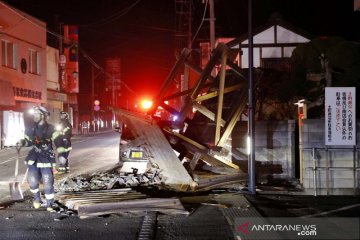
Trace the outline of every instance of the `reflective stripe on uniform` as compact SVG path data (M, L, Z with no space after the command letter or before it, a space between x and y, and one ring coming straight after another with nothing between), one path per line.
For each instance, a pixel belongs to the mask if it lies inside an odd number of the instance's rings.
M25 135L24 138L29 141L31 141L30 137L27 135Z
M57 152L60 153L68 152L73 149L71 148L73 147L66 148L62 147L58 147L60 148L57 148Z
M52 134L52 135L51 139L54 140L61 135L60 132L56 131Z
M36 162L33 160L28 160L27 163L27 165L32 165Z
M45 194L45 198L48 200L54 199L54 194Z
M29 190L33 193L35 193L39 192L39 188L35 189L31 189Z
M69 129L70 131L70 127L67 127L62 131L64 135L65 135L65 134Z
M66 149L64 147L61 147L57 148L57 150L58 153L62 153L66 152Z
M37 166L39 168L53 168L51 167L55 166L57 165L55 163L37 163L36 167Z

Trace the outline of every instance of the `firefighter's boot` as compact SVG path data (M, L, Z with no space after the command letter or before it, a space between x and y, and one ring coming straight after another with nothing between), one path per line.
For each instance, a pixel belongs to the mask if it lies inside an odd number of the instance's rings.
M41 203L37 201L35 201L33 202L33 206L35 209L39 209L41 207Z

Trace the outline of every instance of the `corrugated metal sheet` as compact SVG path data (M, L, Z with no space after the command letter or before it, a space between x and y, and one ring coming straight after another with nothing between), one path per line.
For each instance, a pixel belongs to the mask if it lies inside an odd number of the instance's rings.
M148 121L142 116L136 115L123 110L117 110L116 113L120 115L120 119L126 123L136 138L141 138L142 140L140 146L144 148L146 152L150 157L150 161L158 165L162 171L161 173L166 179L164 183L178 190L187 190L193 182L193 180L179 160L168 141L157 124Z

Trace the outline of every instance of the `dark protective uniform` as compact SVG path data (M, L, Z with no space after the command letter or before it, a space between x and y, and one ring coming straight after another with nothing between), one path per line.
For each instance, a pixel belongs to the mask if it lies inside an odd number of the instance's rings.
M69 160L68 160L70 152L72 148L71 144L72 130L72 126L68 120L66 119L61 119L60 123L60 128L59 135L56 141L58 157L59 161L59 169L58 167L59 172L69 172Z
M40 126L37 122L30 128L26 130L25 135L25 139L24 146L33 146L25 159L25 163L28 167L28 182L30 187L30 191L34 194L35 202L41 203L39 188L39 184L42 179L44 187L45 197L47 201L47 206L49 207L53 204L54 200L54 178L53 174L52 169L56 166L55 155L53 151L52 143L57 137L59 133L55 131L54 126L46 122Z

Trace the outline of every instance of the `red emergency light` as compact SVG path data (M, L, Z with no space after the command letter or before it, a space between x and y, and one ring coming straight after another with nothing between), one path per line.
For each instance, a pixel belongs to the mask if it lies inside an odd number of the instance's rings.
M150 100L145 99L141 101L141 107L144 109L150 109L152 106L153 102Z

